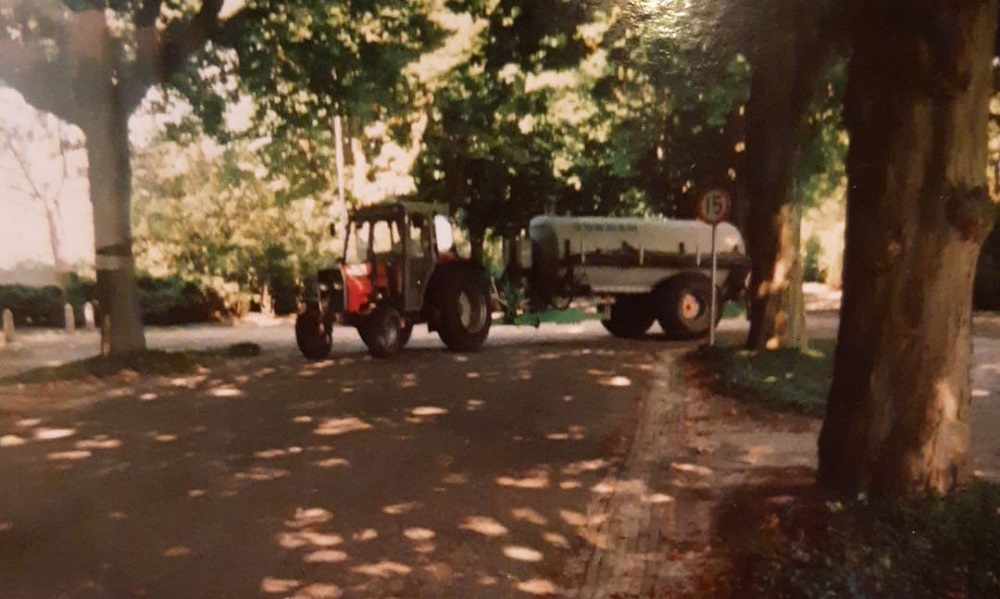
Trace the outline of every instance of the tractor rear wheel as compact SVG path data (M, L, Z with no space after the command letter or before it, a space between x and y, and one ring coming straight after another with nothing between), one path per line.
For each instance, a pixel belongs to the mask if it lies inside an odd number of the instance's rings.
M440 317L439 336L451 351L461 352L478 350L488 336L491 323L490 295L486 285L476 273L468 271L455 271L445 284L439 297L440 305Z
M307 358L313 360L323 360L329 355L332 345L332 327L325 326L318 306L313 305L308 307L305 312L300 313L297 317L295 325L296 340L301 353Z
M649 295L628 294L616 296L615 301L611 306L609 319L601 320L602 326L616 337L629 339L640 338L648 331L655 319Z
M360 325L360 334L371 355L380 358L390 358L399 352L403 345L403 334L402 317L396 309L386 304L382 304L376 307L372 313L364 317Z

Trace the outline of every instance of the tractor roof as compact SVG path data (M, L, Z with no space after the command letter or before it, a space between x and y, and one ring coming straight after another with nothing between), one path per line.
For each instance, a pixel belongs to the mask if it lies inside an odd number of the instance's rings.
M448 216L447 205L439 203L423 202L407 200L392 200L356 208L353 212L354 219L371 220L400 216L404 214L419 214L429 218L437 214Z

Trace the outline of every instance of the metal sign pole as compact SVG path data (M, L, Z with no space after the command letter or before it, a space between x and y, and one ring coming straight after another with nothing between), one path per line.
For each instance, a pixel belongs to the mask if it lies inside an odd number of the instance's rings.
M716 235L717 223L712 223L712 234L711 238L712 252L711 283L711 301L710 324L710 334L709 343L710 347L714 347L715 343L716 316L717 310L717 288L716 284L717 262Z

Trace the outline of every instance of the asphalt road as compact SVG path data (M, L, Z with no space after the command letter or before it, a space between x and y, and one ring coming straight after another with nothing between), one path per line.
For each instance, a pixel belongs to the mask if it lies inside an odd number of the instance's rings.
M393 361L370 360L353 337L338 338L332 360L312 364L298 357L292 339L266 346L264 355L192 376L156 379L130 378L39 388L7 389L13 393L49 395L49 402L0 414L0 529L0 597L235 597L526 597L558 593L576 583L565 576L567 564L585 552L579 532L587 525L594 486L617 468L660 353L676 347L656 339L628 342L609 337L597 323L559 328L499 329L482 351L469 355L448 354L434 337L418 331L413 346Z
M39 386L0 386L0 517L0 598L246 597L499 598L566 594L578 585L579 562L589 554L585 533L601 515L593 509L603 481L617 474L644 401L654 392L654 365L667 353L690 347L655 338L629 342L609 337L597 323L531 328L497 327L481 352L465 356L447 353L436 337L417 328L412 345L394 361L370 360L353 331L338 331L330 361L306 363L296 352L289 320L267 326L150 330L151 347L188 350L251 340L263 346L262 355L189 376L158 378L130 377ZM973 423L977 470L992 478L1000 453L993 430L1000 419L1000 344L979 336L973 371ZM71 337L39 335L0 355L9 371L92 355L94 347L86 333ZM814 337L834 334L836 314L821 314L809 320ZM746 323L736 319L722 322L725 329L738 332Z

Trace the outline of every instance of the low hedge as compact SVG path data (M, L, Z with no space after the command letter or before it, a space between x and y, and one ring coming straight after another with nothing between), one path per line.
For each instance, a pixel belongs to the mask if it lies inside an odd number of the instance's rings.
M176 325L214 321L229 313L227 306L221 295L209 286L174 276L160 278L147 275L141 275L136 278L144 324L152 325ZM85 325L83 305L87 302L94 302L96 317L100 320L99 305L95 300L95 281L72 275L65 291L58 286L32 287L17 285L0 285L0 313L5 309L11 309L16 327L47 327L60 328L64 326L64 305L69 302L74 308L74 319L77 326Z
M186 280L176 275L159 279L142 274L137 280L144 323L152 325L175 325L215 321L227 313L227 308L220 294L207 286Z
M63 307L65 303L63 290L56 286L48 286L40 288L29 287L20 285L2 285L0 289L0 312L6 309L11 310L14 316L15 325L19 327L30 326L53 327L63 327Z

